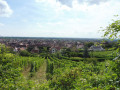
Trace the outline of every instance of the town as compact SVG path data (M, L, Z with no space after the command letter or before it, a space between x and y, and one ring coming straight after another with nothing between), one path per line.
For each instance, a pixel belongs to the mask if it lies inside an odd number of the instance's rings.
M5 45L9 47L15 52L23 51L26 50L32 53L41 53L43 52L39 49L43 49L41 48L46 47L48 52L53 53L59 52L63 49L68 48L72 50L73 51L78 51L80 49L84 49L85 44L88 44L88 48L90 48L87 50L100 51L104 51L105 49L101 46L109 46L113 42L109 42L107 41L103 43L102 40L94 39L88 39L86 40L82 39L84 40L80 39L79 40L77 39L74 40L70 39L28 39L30 38L26 39L22 39L20 38L16 39L12 38L13 39L6 38L8 39L1 38L0 41L0 43Z

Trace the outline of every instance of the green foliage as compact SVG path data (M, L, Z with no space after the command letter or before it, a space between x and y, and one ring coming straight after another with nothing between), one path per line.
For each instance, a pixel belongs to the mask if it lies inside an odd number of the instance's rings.
M88 47L90 47L95 44L92 42L87 42L86 45Z
M61 76L57 77L57 80L54 78L51 83L50 86L50 87L54 87L54 89L68 90L75 88L74 86L75 82L75 81L78 77L79 76L78 69L79 68L74 68L74 69L69 71L67 70L66 69L65 73L61 73Z
M22 69L18 67L14 67L13 63L14 59L14 56L11 54L4 54L6 53L2 54L2 55L0 63L0 86L1 88L0 89L4 90L5 89L10 89L8 88L13 89L17 89L17 87L20 86L15 84L18 83L19 79L21 81L20 79L22 79L22 76L20 72L21 70Z
M31 52L34 47L33 46L29 46L27 49L28 52Z
M89 48L85 45L83 54L84 58L88 58L89 56L88 49Z
M110 24L103 30L102 30L104 33L104 37L106 37L112 40L117 39L119 39L120 37L120 33L119 35L120 29L120 20L118 18L117 20L113 20L111 24ZM119 50L120 46L119 48L120 43L119 45L120 40L118 40L117 51L120 55L120 48ZM118 15L115 16L118 17Z
M92 58L85 58L85 59L78 57L70 57L61 56L60 54L52 55L47 56L47 60L45 60L45 57L28 57L18 56L11 53L9 53L5 51L3 53L3 50L1 54L0 52L0 89L3 90L17 90L15 89L22 90L68 90L105 90L120 89L120 71L119 73L120 67L120 61L118 60L115 61L106 59L110 56L111 53L111 58L113 54L112 51L94 52L94 57ZM42 66L44 61L48 62L47 63L46 72L46 81L47 83L42 82L38 82L32 79L37 72L38 72L40 67ZM24 74L22 73L26 70L29 70L27 71L29 78L25 78ZM99 58L105 58L105 60L101 62L100 63Z
M8 47L4 46L6 45L0 44L0 54L2 54L8 52Z
M21 55L19 56L28 56L26 57L31 56L32 56L28 51L24 50L22 52L21 50L19 54Z
M33 83L31 80L26 81L22 73L22 71L28 67L32 65L31 64L35 63L33 67L35 72L37 71L44 61L44 58L36 57L20 57L11 53L7 53L9 52L5 50L7 49L3 48L6 46L2 46L0 49L1 50L3 51L0 54L0 90L17 90L15 89L21 90L21 89L25 90L32 89L34 87L35 87L34 81Z
M114 67L113 65L113 70L118 76L119 78L120 76L120 60L116 60L115 63Z
M99 61L98 60L97 58L87 58L83 61L86 63L91 63L95 64Z
M94 58L97 58L99 62L100 61L103 61L107 59L109 60L113 60L116 56L116 51L115 50L111 51L93 51L88 54Z
M53 71L54 67L53 62L48 59L47 60L47 67L46 71L47 75L47 80L51 79L50 80L52 79Z
M104 37L109 37L107 38L112 39L119 38L120 24L120 20L112 20L114 21L110 24L108 25L110 26L105 27L107 28L103 30L104 32ZM118 16L117 15L117 17L118 17Z
M75 90L73 89L82 90L92 90L96 89L100 90L111 89L116 88L114 89L120 88L119 82L120 82L118 70L119 63L117 62L112 61L108 60L102 61L104 62L98 62L100 61L96 58L86 58L85 60L77 62L75 62L66 57L66 58L59 59L53 56L54 57L50 57L50 59L53 63L54 61L54 68L52 78L50 81L50 88L57 90L57 89L64 90Z

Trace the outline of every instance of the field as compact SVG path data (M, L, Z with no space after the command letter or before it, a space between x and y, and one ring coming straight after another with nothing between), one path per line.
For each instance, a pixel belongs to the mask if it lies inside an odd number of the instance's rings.
M119 90L120 88L120 64L120 60L114 60L112 59L116 57L112 55L113 51L91 52L90 51L92 57L87 58L77 57L67 57L61 56L57 57L57 55L51 55L44 57L37 56L33 57L24 57L7 52L1 50L0 55L0 89L3 90L29 90Z

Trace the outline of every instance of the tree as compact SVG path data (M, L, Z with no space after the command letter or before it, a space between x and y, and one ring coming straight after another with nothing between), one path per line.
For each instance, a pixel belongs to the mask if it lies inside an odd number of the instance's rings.
M35 47L33 46L29 46L27 49L28 52L32 52L30 51Z
M104 31L104 35L103 36L113 40L113 39L117 39L120 38L120 33L119 35L120 29L120 20L112 20L112 23L108 25L110 26L108 26L104 29L101 31ZM118 17L118 16L119 15L115 16Z
M87 47L90 47L95 44L92 42L88 42L86 43Z
M8 46L7 48L4 44L0 44L0 54L2 54L8 52Z
M83 54L84 56L84 58L88 58L89 56L88 49L87 45L85 45Z
M112 23L108 25L105 29L101 30L105 33L104 34L103 36L108 38L112 40L116 39L120 39L120 19L116 20L112 20ZM120 52L120 46L118 46L117 52ZM120 43L120 40L117 41ZM118 17L118 15L115 16ZM119 45L120 45L120 44L119 43Z
M28 51L24 50L22 52L21 50L19 54L22 56L30 56L30 53Z

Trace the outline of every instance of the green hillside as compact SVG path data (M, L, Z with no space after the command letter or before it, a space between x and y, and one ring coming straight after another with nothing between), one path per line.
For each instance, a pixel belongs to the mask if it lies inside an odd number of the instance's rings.
M8 49L3 45L0 45L0 90L119 90L120 88L120 60L115 60L109 59L108 54L110 57L114 57L109 55L112 52L108 52L102 51L100 55L100 52L94 52L94 57L85 58L77 57L67 57L59 55L54 54L44 57L37 56L37 55L33 57L27 57L19 56L18 54L14 54L10 53ZM105 59L100 61L99 58L104 58L105 55ZM96 57L99 56L98 58Z

